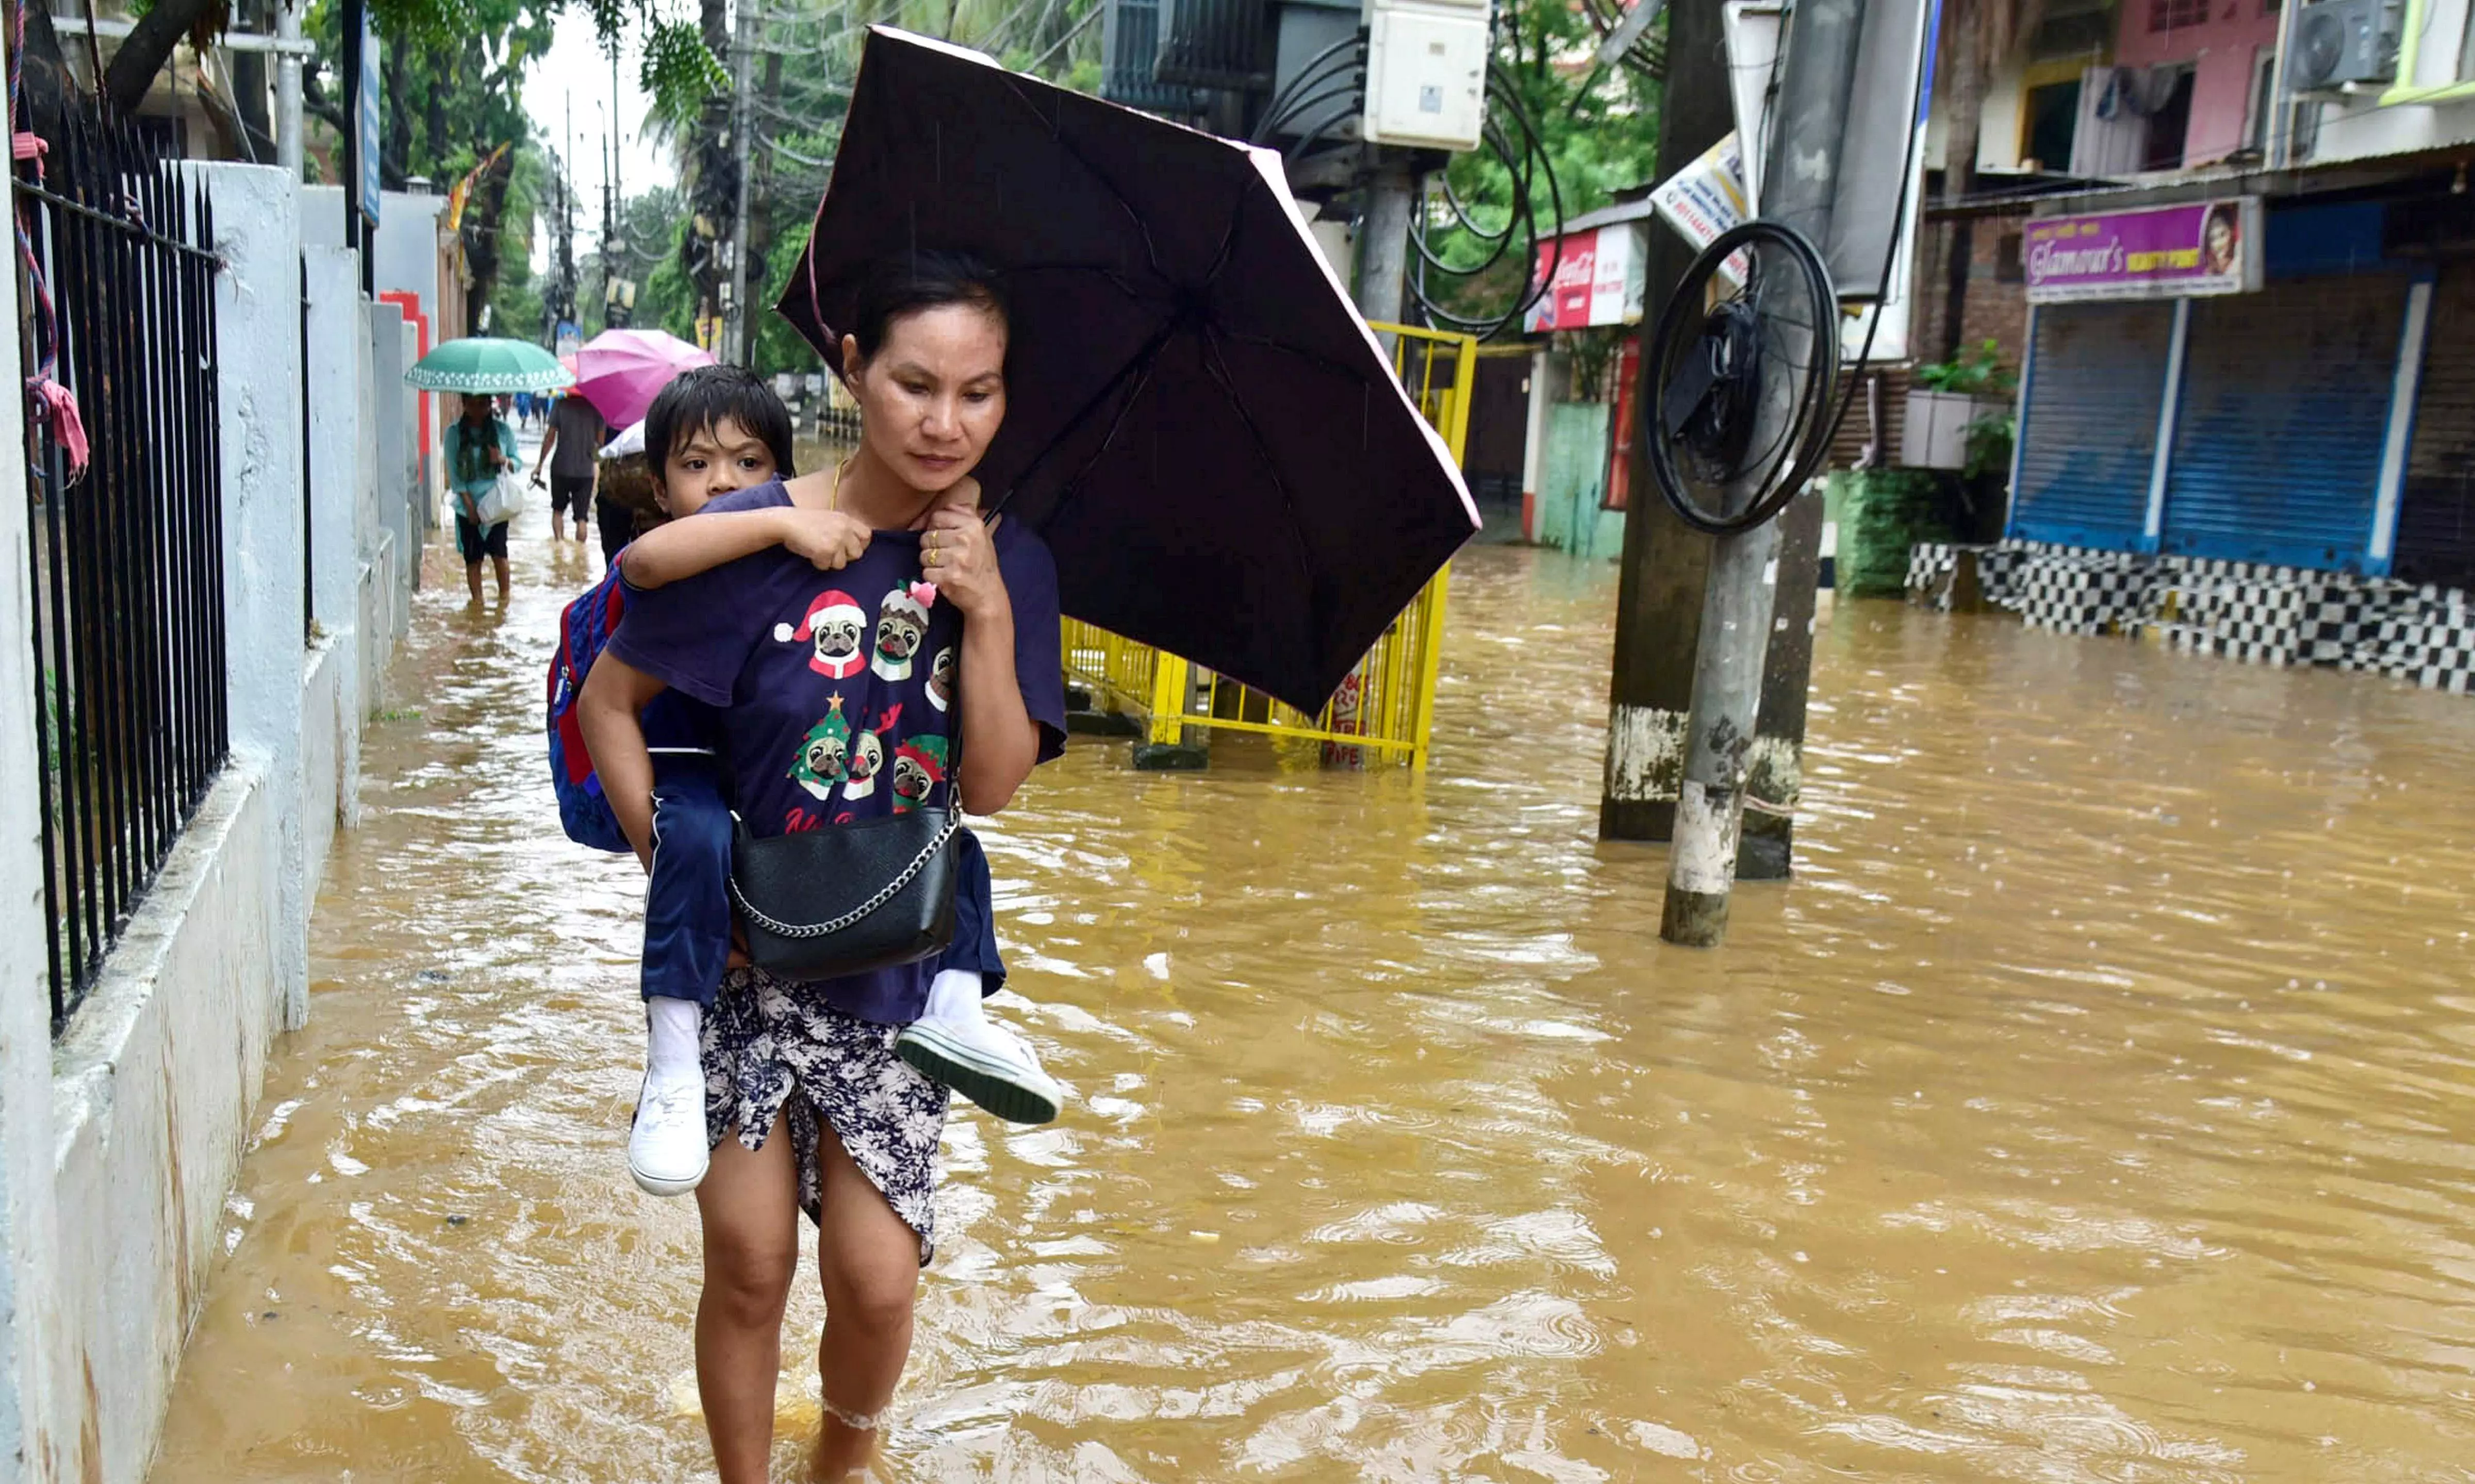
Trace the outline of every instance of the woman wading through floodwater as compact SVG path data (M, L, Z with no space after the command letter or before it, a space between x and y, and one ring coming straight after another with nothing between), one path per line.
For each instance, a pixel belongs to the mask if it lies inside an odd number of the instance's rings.
M861 448L841 467L733 493L639 543L710 535L714 512L784 509L797 536L660 589L628 592L625 617L586 683L586 740L614 811L640 849L651 846L651 771L637 713L667 687L719 708L734 808L757 839L885 818L919 807L1000 812L1036 765L1062 749L1065 718L1055 571L1045 545L1020 522L982 523L972 473L1005 417L1009 322L1003 291L991 270L969 258L920 252L872 277L843 345L843 372L864 413ZM919 1275L933 1252L936 1163L947 1095L894 1054L897 1030L923 1012L933 961L802 983L751 967L731 970L701 1031L712 1161L698 1188L705 1277L695 1326L698 1382L722 1484L766 1480L784 1310L796 1267L799 1210L814 1220L827 1317L819 1356L824 1419L814 1460L815 1477L839 1480L866 1467L909 1352Z

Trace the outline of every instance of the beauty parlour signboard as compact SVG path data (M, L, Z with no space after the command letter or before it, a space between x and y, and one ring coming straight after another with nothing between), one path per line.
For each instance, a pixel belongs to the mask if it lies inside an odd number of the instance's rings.
M2031 219L2023 232L2022 253L2028 302L2033 304L2092 301L2190 298L2257 291L2261 287L2264 248L2260 198L2246 197L2129 210Z

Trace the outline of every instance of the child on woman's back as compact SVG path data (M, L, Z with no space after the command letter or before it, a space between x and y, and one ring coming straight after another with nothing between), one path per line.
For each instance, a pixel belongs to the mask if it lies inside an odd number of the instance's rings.
M710 711L671 691L648 705L642 721L653 770L654 841L649 859L641 985L649 1020L648 1067L627 1154L638 1185L655 1196L684 1194L701 1181L716 1131L706 1128L706 1086L699 1055L701 1024L734 946L728 878L733 825ZM955 936L941 959L922 1018L904 1029L896 1049L922 1072L1011 1122L1041 1123L1055 1118L1062 1095L1023 1043L985 1020L979 1003L1005 977L993 936L991 875L976 837L959 830ZM779 399L751 373L734 367L707 367L684 373L657 397L646 422L646 455L663 510L674 520L696 516L720 495L771 482L794 472L790 418ZM845 566L866 549L870 532L845 515L786 507L708 513L645 560L623 551L586 603L662 586L777 544L829 572ZM588 654L552 682L580 691Z

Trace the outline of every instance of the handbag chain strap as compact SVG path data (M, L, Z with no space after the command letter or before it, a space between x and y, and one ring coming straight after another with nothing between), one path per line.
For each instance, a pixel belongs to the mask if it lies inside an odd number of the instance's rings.
M741 890L734 873L729 880L729 889L735 904L750 922L778 937L801 941L826 937L850 927L887 904L899 894L951 839L961 824L962 811L957 801L940 831L913 861L868 900L837 917L816 924L788 924L772 917L750 904Z

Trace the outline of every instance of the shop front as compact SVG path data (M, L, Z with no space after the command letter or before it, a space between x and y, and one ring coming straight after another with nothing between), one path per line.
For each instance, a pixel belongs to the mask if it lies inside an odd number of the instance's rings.
M2023 378L2011 525L2014 538L2069 547L2377 574L2389 572L2432 300L2432 268L2385 255L2381 203L2267 208L2255 197L2039 219L2031 224L2026 249L2031 352Z

